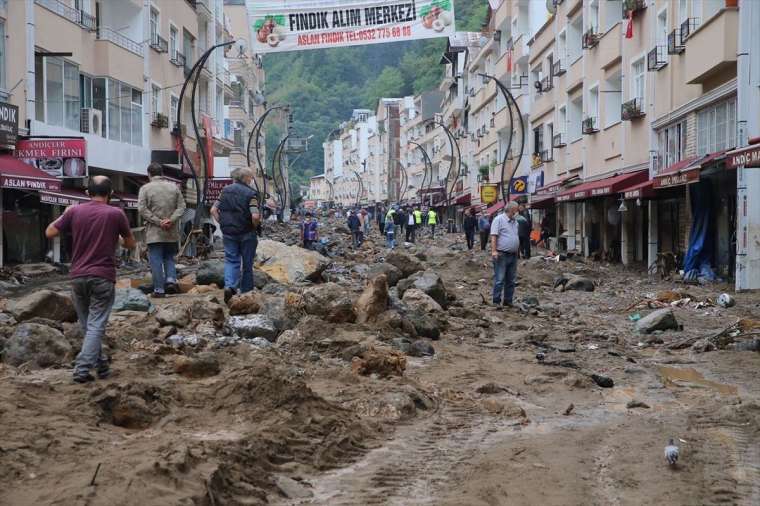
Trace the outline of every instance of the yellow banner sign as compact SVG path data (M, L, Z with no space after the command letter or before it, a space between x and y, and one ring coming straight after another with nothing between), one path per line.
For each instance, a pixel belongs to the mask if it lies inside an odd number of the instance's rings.
M493 184L487 185L482 185L480 191L481 202L485 204L491 204L496 202L498 193L497 189L497 185Z

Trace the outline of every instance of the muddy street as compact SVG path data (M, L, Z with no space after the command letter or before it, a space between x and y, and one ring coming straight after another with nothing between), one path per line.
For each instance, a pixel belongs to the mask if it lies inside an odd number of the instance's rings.
M280 225L258 245L255 292L223 302L219 258L180 266L182 294L148 300L136 287L145 282L146 272L123 274L106 335L114 376L85 385L72 384L70 365L83 340L59 276L49 285L36 279L32 290L17 289L4 300L0 317L0 485L0 505L151 505L184 504L207 505L523 505L760 504L760 386L757 381L760 296L750 293L735 294L735 305L724 309L715 302L728 285L699 286L649 279L644 272L580 258L520 260L514 309L489 305L492 269L487 252L467 250L461 235L425 236L390 253L375 230L357 251L339 225L329 222L328 257L296 247L297 229ZM668 465L662 452L671 437L679 448L678 464Z

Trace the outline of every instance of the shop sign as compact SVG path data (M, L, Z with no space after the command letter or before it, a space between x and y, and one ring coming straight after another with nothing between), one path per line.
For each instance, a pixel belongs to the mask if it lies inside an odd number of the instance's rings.
M480 199L482 203L487 204L491 204L497 201L497 184L485 184L481 185L480 192Z
M208 179L207 184L206 201L210 203L218 200L224 187L228 186L233 182L231 178L216 178L212 179Z
M454 0L417 0L399 1L377 0L357 0L350 2L343 0L325 0L318 2L311 0L299 0L284 2L280 0L246 0L248 19L251 32L252 52L256 54L324 48L330 48L446 37L454 34Z
M47 179L42 179L31 177L27 177L7 175L0 175L0 187L9 189L32 190L60 190L60 182Z
M587 192L585 191L577 191L572 194L572 199L578 200L576 199L582 199L586 197L587 196Z
M510 194L513 195L523 194L527 193L528 187L528 176L519 176L511 179L510 184Z
M700 170L691 170L686 172L660 176L654 179L653 188L662 188L678 186L688 184L694 182L699 181L700 177Z
M635 190L633 190L624 192L624 198L627 199L632 199L641 198L642 193L640 188Z
M571 195L569 194L565 195L559 195L555 198L559 202L566 202L571 200Z
M18 131L18 107L13 105L2 102L0 102L0 146L9 149L14 149L17 143Z
M760 144L758 144L729 155L726 164L728 168L736 168L740 166L755 168L760 167Z
M22 161L43 171L52 177L65 178L81 178L87 176L86 151L86 140L79 138L31 138L17 141L14 156Z
M71 196L49 193L40 192L39 195L41 203L49 204L59 206L63 206L65 207L75 205L87 201L87 198L78 198Z
M612 187L610 186L606 186L604 187L591 189L591 196L601 196L608 195L612 192Z

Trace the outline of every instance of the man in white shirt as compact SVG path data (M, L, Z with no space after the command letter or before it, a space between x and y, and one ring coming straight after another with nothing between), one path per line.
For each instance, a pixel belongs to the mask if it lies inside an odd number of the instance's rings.
M519 245L518 223L515 217L518 211L518 204L513 201L507 204L505 211L494 219L490 229L491 243L491 253L494 269L492 300L494 305L502 304L506 307L512 307L517 270L517 256Z
M406 235L406 241L409 242L414 243L416 238L416 222L414 214L411 208L408 208L406 214L407 218Z

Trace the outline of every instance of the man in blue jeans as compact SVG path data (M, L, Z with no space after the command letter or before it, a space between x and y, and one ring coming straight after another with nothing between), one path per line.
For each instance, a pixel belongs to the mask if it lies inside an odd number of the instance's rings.
M163 167L159 164L154 162L149 165L147 170L151 181L140 188L138 199L138 210L145 223L145 236L148 247L148 253L152 276L153 290L153 297L162 298L168 293L177 293L177 276L175 262L175 256L178 252L179 230L178 223L186 209L186 204L181 191L175 183L163 178Z
M109 204L112 188L110 179L105 176L93 176L89 178L87 191L92 201L67 208L63 215L46 228L46 237L51 240L63 233L70 233L72 238L72 255L71 270L73 302L84 337L81 350L76 358L73 380L79 384L95 380L89 370L96 368L99 380L110 377L110 368L108 360L102 353L102 341L114 301L116 273L116 257L115 252L121 236L125 249L133 249L136 244L124 211Z
M260 214L257 206L258 195L250 186L253 180L253 171L247 168L240 168L233 175L234 182L223 189L218 201L212 206L211 213L220 225L223 236L223 242L225 258L224 273L225 288L224 297L227 303L235 294L252 291L254 287L253 266L257 245L257 238L256 229L260 220Z
M517 270L517 257L519 246L518 224L515 216L518 211L518 204L513 201L507 204L505 212L494 219L490 229L491 243L491 253L494 269L494 275L492 301L495 306L502 305L506 307L512 307Z

